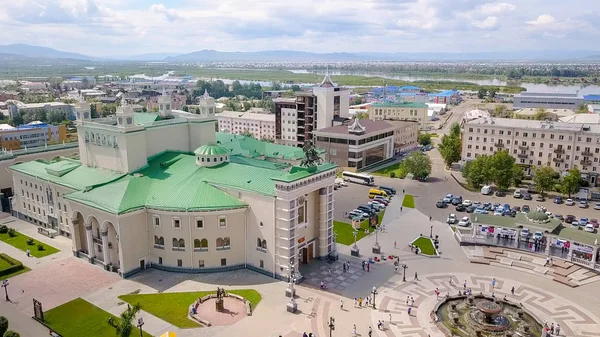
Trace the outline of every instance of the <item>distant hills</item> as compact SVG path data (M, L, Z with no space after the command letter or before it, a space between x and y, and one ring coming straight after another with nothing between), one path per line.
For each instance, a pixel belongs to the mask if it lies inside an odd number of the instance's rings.
M222 52L214 50L204 50L181 54L173 53L153 53L134 55L126 55L107 58L94 57L87 55L57 50L52 48L22 44L13 44L9 45L0 45L0 60L4 59L24 57L34 58L36 62L44 62L56 63L60 60L99 62L124 61L136 61L151 62L149 61L180 63L205 62L269 62L286 61L291 62L380 61L493 61L509 60L513 61L542 60L554 61L565 60L600 60L600 51L575 51L567 50L502 52L496 53L491 52L453 53L390 53L362 52L350 53L346 52L332 53L318 53L299 51L289 51L279 50L248 52Z

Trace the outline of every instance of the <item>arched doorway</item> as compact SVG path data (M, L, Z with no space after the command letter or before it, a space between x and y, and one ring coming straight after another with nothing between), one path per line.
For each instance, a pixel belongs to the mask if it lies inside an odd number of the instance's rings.
M108 248L106 256L108 260L104 262L111 265L116 268L120 268L119 251L119 246L117 238L117 232L115 227L112 222L106 220L103 224L103 228L105 232L107 232L106 238L108 242Z
M92 243L93 247L90 248L90 256L104 262L103 255L104 257L103 251L101 235L101 228L99 222L93 215L89 215L87 219L87 224L92 226L91 230L92 232Z
M84 224L84 219L81 213L76 211L73 215L71 219L72 228L73 232L73 238L75 245L75 250L85 252L83 253L89 254L89 249L88 247L86 234Z

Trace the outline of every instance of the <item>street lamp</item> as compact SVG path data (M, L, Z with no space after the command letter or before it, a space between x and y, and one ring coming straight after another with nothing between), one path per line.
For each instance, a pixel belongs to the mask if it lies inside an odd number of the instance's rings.
M143 337L143 333L142 328L144 324L143 318L140 317L138 320L137 327L139 328L140 332L140 337Z
M376 287L373 287L372 290L373 299L372 308L375 309L376 309L375 301L377 292L376 289Z
M403 268L403 282L406 282L406 269L409 267L404 263L403 262L401 267Z
M9 284L8 280L3 280L1 285L0 286L4 288L5 290L5 296L6 296L5 298L7 302L10 302L9 296L8 295L7 288Z
M432 224L430 227L430 238L433 238L432 234L433 226Z
M335 330L335 319L332 317L330 317L329 321L329 325L328 325L330 333L330 337L332 337L332 331Z

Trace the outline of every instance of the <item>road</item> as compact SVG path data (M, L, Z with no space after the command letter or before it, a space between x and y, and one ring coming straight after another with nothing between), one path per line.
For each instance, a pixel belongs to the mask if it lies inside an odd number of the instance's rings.
M5 302L2 295L2 301L0 301L0 315L5 316L9 322L9 329L18 332L21 337L40 337L49 335L49 330L42 325L23 313L17 310L9 303Z

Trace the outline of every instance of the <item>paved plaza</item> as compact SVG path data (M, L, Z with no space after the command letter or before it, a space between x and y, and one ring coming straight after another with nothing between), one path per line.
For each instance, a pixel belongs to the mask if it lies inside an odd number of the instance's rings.
M208 274L180 274L149 269L126 280L70 255L70 241L64 238L47 239L38 235L33 225L15 222L15 227L31 236L52 244L63 251L56 255L38 259L27 259L12 247L0 242L0 252L6 252L22 260L33 270L12 278L10 290L12 303L1 303L0 310L9 310L19 323L28 322L33 326L30 335L38 336L39 326L28 318L32 314L31 298L41 299L46 310L79 297L115 315L121 314L125 305L117 296L130 293L159 293L215 290L217 286L227 289L256 289L263 297L252 316L245 317L232 325L192 329L180 329L144 311L139 314L145 321L144 330L156 336L166 331L175 331L178 336L270 336L301 337L304 332L311 332L318 336L329 336L329 318L335 318L335 329L331 336L350 336L355 324L359 336L368 336L369 327L373 328L373 336L390 337L436 337L442 335L429 316L437 301L434 292L436 288L443 294L454 294L463 289L463 281L476 293L494 294L522 304L542 320L561 325L563 337L600 336L600 319L596 313L600 311L600 298L594 296L597 277L574 288L554 281L546 275L550 268L540 267L540 260L526 261L510 251L498 257L498 263L484 265L471 263L469 259L483 253L482 248L463 248L458 245L449 226L441 221L441 213L435 213L433 221L429 220L429 208L420 204L434 201L447 184L444 178L432 185L425 186L418 182L401 180L386 181L382 178L381 182L416 196L417 209L400 209L402 196L398 195L387 209L383 222L386 231L377 235L372 233L358 242L361 257L351 257L349 246L338 245L340 259L332 263L316 260L300 268L305 280L297 288L298 311L294 314L286 312L285 283L248 270ZM441 257L433 258L413 254L407 244L420 235L428 236L430 231L439 236ZM370 250L377 240L384 255L397 255L402 263L406 263L406 282L402 281L403 268L395 269L391 260L371 264L368 272L361 268L362 261L375 256ZM369 296L373 287L377 288L375 308L354 306L354 298ZM534 266L531 270L501 261L517 258ZM411 315L407 313L406 296L412 296L414 300ZM379 319L385 322L383 331L376 328ZM320 281L326 282L328 290L319 290ZM350 269L344 272L342 263L350 263ZM494 277L498 282L493 290L491 281ZM19 328L26 329L27 324L18 324ZM516 288L514 297L510 291L512 287ZM416 271L419 280L413 279Z

